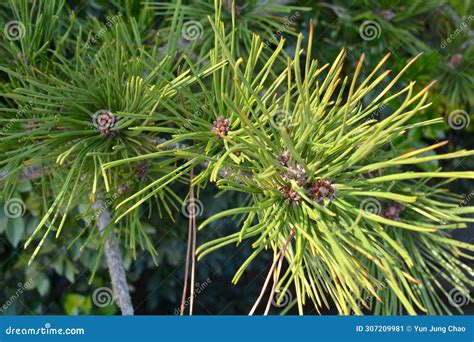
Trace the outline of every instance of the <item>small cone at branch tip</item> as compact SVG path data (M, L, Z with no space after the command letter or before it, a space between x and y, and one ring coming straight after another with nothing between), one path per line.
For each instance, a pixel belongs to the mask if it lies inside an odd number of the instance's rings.
M135 176L138 178L142 179L146 177L149 171L149 168L147 163L141 163L136 167L135 172Z
M319 202L323 201L326 198L332 200L335 198L336 189L334 185L328 180L324 179L319 179L312 184L309 189L309 194L312 199Z
M455 54L450 58L449 63L454 69L457 69L461 64L463 59L463 55L459 53Z
M222 138L222 137L227 136L230 130L230 119L222 117L218 117L213 123L213 125L211 130Z
M113 136L118 132L114 129L120 120L120 117L116 117L110 110L102 109L104 110L99 110L95 112L92 116L92 121L95 128L99 131L101 135L108 136Z
M290 166L285 174L282 175L282 178L287 182L291 182L289 181L293 180L296 182L298 186L304 186L306 182L307 178L307 175L304 169L301 165L298 164L294 167Z
M283 193L283 194L286 200L291 204L297 204L300 202L301 198L301 196L294 190L290 184L289 184L279 190Z
M398 221L400 218L401 213L404 211L405 207L404 205L400 203L395 202L387 205L383 208L380 214L380 216L393 221Z

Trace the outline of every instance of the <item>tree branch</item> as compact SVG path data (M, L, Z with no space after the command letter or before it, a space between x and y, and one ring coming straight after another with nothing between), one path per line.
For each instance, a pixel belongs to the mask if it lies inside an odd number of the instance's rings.
M110 275L114 299L120 308L123 315L134 315L134 310L132 304L123 261L117 242L116 236L111 228L108 234L104 250L106 258L108 269ZM100 233L104 234L111 221L111 217L108 208L106 208L97 219L97 223ZM98 201L93 204L93 208L97 210L98 209L103 208L104 202L102 201Z

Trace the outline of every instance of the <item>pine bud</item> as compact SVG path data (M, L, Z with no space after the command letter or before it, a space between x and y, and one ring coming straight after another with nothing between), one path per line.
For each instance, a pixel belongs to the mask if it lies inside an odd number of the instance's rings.
M298 204L301 199L301 196L292 188L290 184L289 184L284 187L285 188L280 189L284 196L290 204Z
M113 129L118 123L120 119L119 117L115 117L110 110L99 110L93 114L93 124L95 128L99 131L101 135L107 136L111 136L117 133Z
M230 119L222 117L218 117L213 123L212 131L220 136L221 138L228 135L228 133L230 130Z
M319 179L312 184L309 189L309 194L312 199L316 201L320 202L325 198L329 198L327 199L333 200L335 197L336 188L331 183L329 180Z
M290 180L294 180L299 186L303 186L306 183L307 175L305 171L301 165L297 164L296 167L289 167L288 170L282 177L285 181L289 182Z
M400 215L404 210L405 206L400 203L395 202L385 206L379 215L383 217L390 220L398 221L400 217Z
M463 56L462 54L457 53L450 58L449 63L454 69L456 69L460 66L462 62Z
M135 175L136 177L141 179L145 178L148 173L149 170L148 165L147 163L142 163L138 165L135 170Z

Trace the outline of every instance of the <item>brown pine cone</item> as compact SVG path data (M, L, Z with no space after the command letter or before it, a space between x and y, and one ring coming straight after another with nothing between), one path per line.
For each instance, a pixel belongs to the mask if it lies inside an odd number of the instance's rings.
M289 184L280 190L283 194L290 204L298 204L301 199L301 196L292 188L290 184Z
M335 188L329 180L319 179L312 184L309 189L309 194L312 199L316 201L320 202L325 198L332 200L334 199L336 190Z

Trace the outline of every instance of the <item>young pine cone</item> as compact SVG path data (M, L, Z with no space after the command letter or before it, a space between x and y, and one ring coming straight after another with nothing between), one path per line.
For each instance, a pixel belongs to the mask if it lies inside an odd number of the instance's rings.
M316 201L320 202L325 198L332 200L334 199L336 190L329 180L319 179L312 184L309 189L309 194L312 199Z
M221 138L228 135L228 133L230 130L230 119L222 117L218 117L213 123L212 131L220 136Z
M383 217L390 220L398 221L401 213L402 213L405 207L402 204L394 202L383 207L381 214L379 215Z
M303 186L306 182L307 176L305 171L301 165L297 164L296 167L289 167L287 172L283 175L283 179L288 182L291 180L295 180L296 182L299 186Z
M110 110L99 110L93 114L93 124L95 128L99 131L101 135L108 136L115 135L116 131L113 130L116 125L117 125L120 118L114 116Z
M455 69L459 68L462 62L463 56L463 55L458 53L452 56L449 61L449 64Z
M301 199L301 196L292 188L290 184L289 184L280 190L283 194L290 204L298 204Z
M135 175L137 178L144 179L147 175L149 171L148 164L146 163L142 163L138 165L135 170Z

